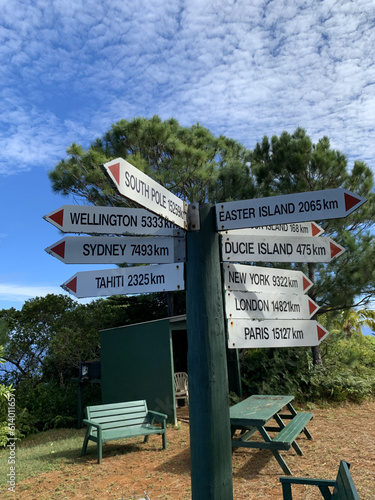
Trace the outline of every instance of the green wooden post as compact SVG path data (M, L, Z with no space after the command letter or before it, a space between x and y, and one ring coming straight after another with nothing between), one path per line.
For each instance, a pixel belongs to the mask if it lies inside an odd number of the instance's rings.
M230 427L226 349L225 324L221 286L221 279L219 245L219 237L216 231L215 216L215 206L206 204L199 207L200 230L187 232L187 262L186 269L188 357L190 437L191 459L191 480L193 500L233 500L231 441Z

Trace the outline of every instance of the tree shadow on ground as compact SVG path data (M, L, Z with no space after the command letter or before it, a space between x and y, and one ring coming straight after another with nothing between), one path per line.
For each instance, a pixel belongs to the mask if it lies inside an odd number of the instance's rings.
M165 461L155 469L161 472L168 473L179 474L183 474L190 473L191 469L190 460L190 450L191 449L187 448Z
M266 467L269 462L273 460L275 463L275 469L278 473L278 463L269 450L236 450L232 455L233 476L236 478L248 479L253 479L262 474L262 470Z

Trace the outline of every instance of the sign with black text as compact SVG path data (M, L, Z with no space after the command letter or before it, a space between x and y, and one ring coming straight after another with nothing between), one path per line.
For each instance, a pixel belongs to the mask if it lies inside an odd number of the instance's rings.
M219 231L277 224L283 224L345 217L358 208L367 200L342 188L299 193L248 200L243 200L216 204L216 213L217 227Z
M228 348L269 348L292 347L310 347L319 345L322 341L329 333L327 330L314 320L266 320L230 319L228 322Z
M186 247L184 237L179 238L158 236L154 237L110 236L67 236L54 244L46 248L46 252L57 258L63 262L69 264L102 264L145 263L150 264L157 263L166 263L181 262L185 261Z
M144 209L138 208L110 207L70 205L65 205L43 217L43 218L65 233L75 233L125 235L123 234L136 235L180 236L185 232L165 219L154 214Z
M235 229L223 232L221 232L231 236L236 235L242 236L243 235L256 235L263 236L261 235L274 236L305 236L309 237L316 236L320 236L324 231L319 225L314 222L300 222L302 223L284 224L283 223L264 226L255 227L240 229Z
M282 292L305 293L313 286L313 282L300 271L254 266L239 264L228 263L223 265L224 277L224 286L227 290L250 291L257 291L261 292L268 291L273 292L277 291Z
M161 264L157 265L142 266L94 271L87 271L79 272L62 284L62 288L78 298L95 297L117 295L125 295L180 290L184 290L184 264Z
M319 307L309 296L301 294L287 293L253 292L229 291L225 293L226 317L231 319L235 318L240 319L309 319L318 311Z
M345 249L330 238L326 237L314 238L316 237L287 237L277 236L272 238L265 236L230 236L228 232L228 235L222 237L222 257L223 261L239 262L320 262L322 263L329 262L343 253Z
M143 207L175 224L183 229L187 229L187 203L182 200L141 171L123 159L117 158L101 166L111 182L119 193Z

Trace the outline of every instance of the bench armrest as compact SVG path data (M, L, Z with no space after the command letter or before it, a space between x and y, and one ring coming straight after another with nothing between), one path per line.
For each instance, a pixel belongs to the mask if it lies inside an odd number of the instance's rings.
M165 414L154 411L149 410L147 416L147 420L149 420L151 424L154 421L161 423L163 426L164 428L167 417L167 415Z
M83 419L82 422L86 425L88 426L97 428L98 430L101 429L101 424L93 422L93 421L87 419Z
M280 482L282 483L295 484L300 484L318 486L335 486L337 481L333 480L316 479L312 478L292 477L289 476L281 476L280 478Z

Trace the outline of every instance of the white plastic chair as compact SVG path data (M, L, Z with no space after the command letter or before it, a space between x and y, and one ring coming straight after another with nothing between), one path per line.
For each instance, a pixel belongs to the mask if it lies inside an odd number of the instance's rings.
M181 399L186 400L188 405L188 377L187 373L183 372L176 372L174 375L175 392L176 406L177 408L178 404L178 400Z

